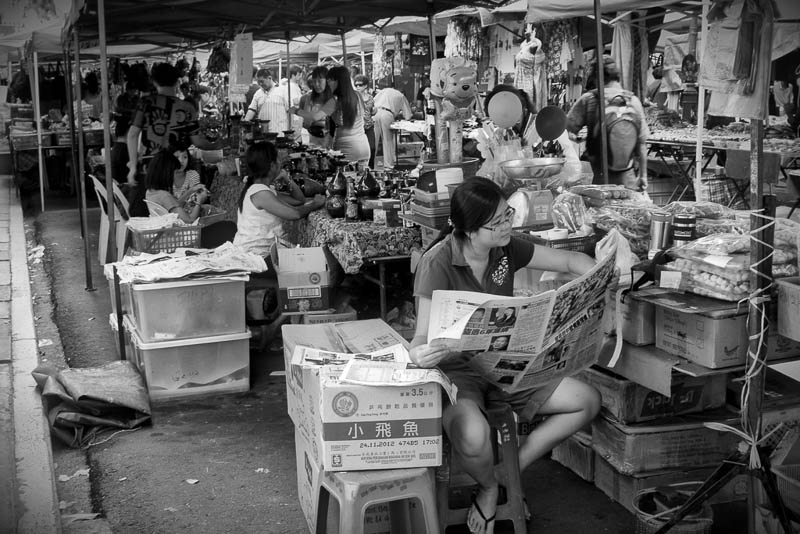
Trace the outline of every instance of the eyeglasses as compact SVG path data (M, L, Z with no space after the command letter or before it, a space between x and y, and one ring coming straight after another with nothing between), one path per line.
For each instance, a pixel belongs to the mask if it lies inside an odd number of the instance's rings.
M355 87L365 87L366 85L367 84L361 83L354 83Z
M493 226L481 226L481 228L488 230L493 232L504 227L510 227L516 210L512 207L508 207L500 219L494 222Z

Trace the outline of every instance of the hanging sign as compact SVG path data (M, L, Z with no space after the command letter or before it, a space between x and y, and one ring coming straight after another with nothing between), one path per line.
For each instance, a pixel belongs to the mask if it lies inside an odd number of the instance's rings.
M229 100L232 102L245 102L245 96L252 81L253 57L253 44L252 33L243 33L236 36L231 47L229 74Z

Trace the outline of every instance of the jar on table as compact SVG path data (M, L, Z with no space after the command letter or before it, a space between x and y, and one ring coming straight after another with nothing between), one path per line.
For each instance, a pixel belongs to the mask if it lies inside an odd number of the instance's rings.
M694 215L680 214L673 215L672 226L672 238L673 246L679 246L695 240L696 238L696 218Z

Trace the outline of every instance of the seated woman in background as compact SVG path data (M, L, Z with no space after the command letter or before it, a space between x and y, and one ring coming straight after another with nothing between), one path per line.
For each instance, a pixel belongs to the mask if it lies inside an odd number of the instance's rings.
M282 224L284 220L296 220L323 206L325 202L324 195L317 195L307 202L299 187L291 180L285 178L285 173L279 166L277 149L271 142L250 144L245 157L248 174L239 201L237 228L234 244L266 258L269 266L270 253L275 237L282 235ZM276 190L274 182L285 179L288 183L291 198L304 201L301 205L292 206L283 201ZM269 271L274 272L270 267Z
M179 167L174 174L173 183L171 192L178 200L181 205L184 205L190 201L192 195L206 188L201 184L199 172L194 169L194 163L187 146L181 143L174 143L168 148L168 152L172 154L176 158L179 163Z
M184 208L180 202L172 193L174 182L175 171L181 167L177 158L171 153L167 151L159 151L152 159L148 165L145 182L147 188L145 199L149 202L160 206L170 213L177 213L180 220L186 223L193 223L202 213L202 206L208 199L208 193L204 187L193 194L194 198Z
M330 148L331 144L331 139L327 124L328 117L335 111L336 103L327 84L327 67L319 66L312 70L307 82L311 91L302 96L298 106L290 108L291 112L303 119L303 126L309 133L309 145Z
M333 94L336 98L336 109L331 116L336 126L333 142L333 149L342 152L346 161L368 163L370 156L370 149L364 126L364 104L361 97L354 89L348 69L343 66L337 66L329 70L327 80Z
M594 388L572 378L564 378L539 387L508 393L490 383L479 371L472 367L470 354L452 351L445 346L427 343L432 294L436 290L472 291L512 297L515 271L524 268L559 271L582 275L594 267L594 260L585 254L547 248L512 236L511 225L513 214L500 187L489 179L476 177L464 182L451 194L450 223L422 256L415 275L414 292L417 303L417 326L410 353L411 360L422 368L439 367L458 387L457 403L444 406L442 422L454 450L459 456L464 470L475 479L479 487L467 516L470 533L493 533L499 486L492 467L494 463L490 429L485 415L488 402L508 403L527 423L536 413L548 416L519 448L519 462L521 471L594 418L600 409L600 395ZM493 350L505 350L506 336L501 336Z

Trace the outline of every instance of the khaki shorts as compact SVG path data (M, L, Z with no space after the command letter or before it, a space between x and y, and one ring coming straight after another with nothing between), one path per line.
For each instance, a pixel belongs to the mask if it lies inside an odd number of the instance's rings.
M467 364L465 360L455 358L444 365L439 367L458 388L457 401L463 399L472 399L485 414L488 406L501 403L508 404L517 414L522 422L531 422L543 405L550 397L560 383L561 379L554 380L539 387L510 393L504 391L488 381L481 373ZM445 395L445 410L448 403Z

